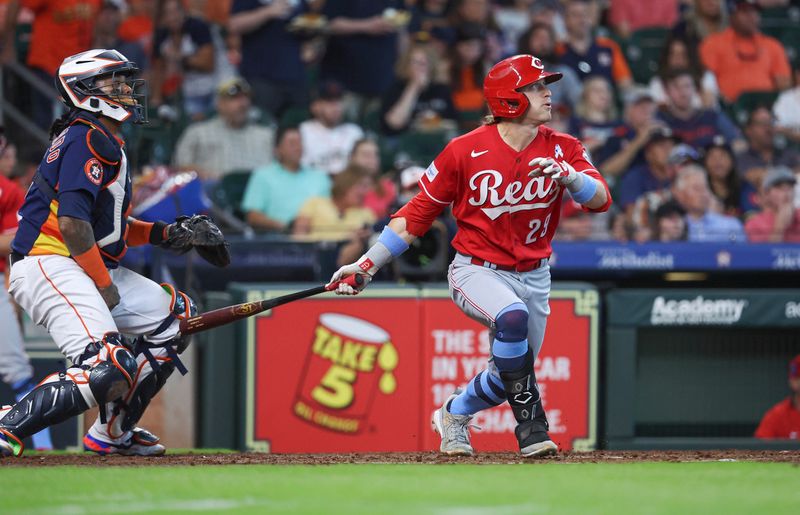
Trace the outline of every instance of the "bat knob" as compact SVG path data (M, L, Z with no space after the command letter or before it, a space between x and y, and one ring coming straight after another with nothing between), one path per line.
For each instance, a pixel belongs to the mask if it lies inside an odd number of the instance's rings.
M354 274L347 277L342 282L349 285L354 288L359 289L364 283L364 277L360 274Z

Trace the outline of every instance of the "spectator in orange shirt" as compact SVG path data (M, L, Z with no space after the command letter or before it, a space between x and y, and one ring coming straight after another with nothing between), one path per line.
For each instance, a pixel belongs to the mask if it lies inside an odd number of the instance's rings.
M723 31L709 36L701 43L700 52L704 65L715 74L720 90L727 101L734 102L743 92L758 91L772 92L786 90L791 84L791 71L785 50L779 41L760 32L760 7L756 0L730 0L730 27Z
M755 433L755 438L772 439L785 439L800 440L800 354L790 362L788 383L791 390L791 395L771 408L763 417Z
M5 32L3 43L3 61L7 62L15 58L15 29L17 17L20 7L24 7L33 11L35 17L33 22L26 66L49 86L53 85L54 74L64 58L90 48L95 19L103 0L10 0L7 9L7 17L4 28ZM45 129L49 127L53 117L53 101L37 91L32 91L31 115L38 126Z
M486 46L485 42L486 32L485 28L475 23L465 23L456 28L456 42L451 46L450 55L450 82L453 103L457 112L468 112L482 110L485 104L482 87L486 69L484 61L486 52Z
M564 19L567 31L567 40L556 49L560 63L568 66L575 70L581 80L593 75L602 75L620 91L626 91L632 84L632 75L625 57L617 44L611 39L593 35L596 28L592 15L592 2L588 0L571 0L566 4Z

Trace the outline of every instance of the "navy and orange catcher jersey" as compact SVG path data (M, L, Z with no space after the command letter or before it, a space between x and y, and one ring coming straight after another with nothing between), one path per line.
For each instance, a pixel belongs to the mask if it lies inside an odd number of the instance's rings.
M19 228L12 244L13 250L24 255L40 255L53 254L71 256L59 229L58 216L67 216L86 221L92 225L96 241L107 266L116 267L126 249L125 239L132 187L126 158L121 141L108 132L97 118L87 113L75 112L69 126L54 139L43 157L20 212Z

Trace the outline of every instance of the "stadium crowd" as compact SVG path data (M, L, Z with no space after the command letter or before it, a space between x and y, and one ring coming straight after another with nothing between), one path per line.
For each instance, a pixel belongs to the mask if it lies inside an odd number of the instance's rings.
M217 205L257 231L291 235L297 238L345 242L342 260L359 255L375 225L413 193L415 179L450 139L479 125L485 113L482 80L490 65L509 55L529 52L541 58L547 69L565 74L553 88L553 127L578 137L613 189L615 208L604 216L591 216L565 201L557 240L800 242L800 32L800 2L785 0L312 0L9 0L2 2L4 25L2 61L21 63L48 85L63 57L94 47L116 48L141 66L149 83L149 125L132 129L127 140L138 183L145 184L162 168L195 171ZM0 172L26 187L46 145L6 118L6 133L12 143L0 157ZM45 130L57 112L55 100L10 74L4 74L4 97Z

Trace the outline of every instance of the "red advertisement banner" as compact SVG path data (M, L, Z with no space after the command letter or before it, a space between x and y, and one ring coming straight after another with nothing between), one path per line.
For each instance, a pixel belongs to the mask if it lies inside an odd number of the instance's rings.
M550 426L550 436L561 450L572 450L574 440L590 439L590 322L589 317L575 315L575 299L551 299L551 314L548 321L544 344L535 364L535 370ZM489 352L488 329L463 314L449 298L423 299L423 330L422 347L426 366L425 405L425 416L429 417L458 386L465 387L476 374L486 368ZM514 432L516 424L513 414L507 404L477 413L472 422L482 429L471 431L473 445L477 451L509 451L518 450ZM440 441L437 433L426 433L425 449L437 449Z
M438 450L439 438L430 428L430 416L458 386L463 386L487 365L489 346L487 329L464 315L448 298L387 298L363 297L351 299L309 299L289 304L252 321L251 363L252 381L248 396L251 430L247 444L280 453L372 452ZM551 426L550 435L562 450L571 450L580 440L582 449L593 443L593 360L592 323L596 324L596 305L590 305L595 316L575 313L582 291L568 292L575 297L551 299L551 312L542 351L534 366ZM472 430L472 442L477 451L517 450L514 417L507 404L478 413L473 422L483 430Z
M310 299L286 305L255 321L254 437L256 441L267 442L272 453L328 452L409 451L419 449L419 417L421 372L419 350L419 311L416 299Z

